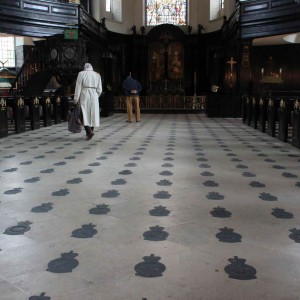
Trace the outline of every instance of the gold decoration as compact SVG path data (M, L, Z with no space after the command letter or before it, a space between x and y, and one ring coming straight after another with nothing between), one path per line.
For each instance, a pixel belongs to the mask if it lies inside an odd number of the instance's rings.
M20 107L24 106L25 102L24 104L24 99L23 98L19 98L17 101L17 106Z
M35 106L39 106L39 101L38 97L35 97L33 101L33 105Z
M0 109L2 110L6 110L6 100L3 98L1 98L0 103Z

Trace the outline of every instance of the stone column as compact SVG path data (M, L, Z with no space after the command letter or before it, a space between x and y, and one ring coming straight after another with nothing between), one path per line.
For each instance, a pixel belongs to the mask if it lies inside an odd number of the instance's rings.
M98 0L91 0L91 13L94 18L98 21L100 21L100 1Z

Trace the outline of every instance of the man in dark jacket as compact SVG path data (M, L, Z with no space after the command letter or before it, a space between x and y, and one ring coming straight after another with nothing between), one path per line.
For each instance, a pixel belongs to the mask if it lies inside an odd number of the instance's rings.
M132 105L134 105L135 111L136 122L140 122L140 113L139 94L142 89L141 84L130 76L129 76L123 81L122 86L126 97L127 113L128 117L127 122L132 122Z

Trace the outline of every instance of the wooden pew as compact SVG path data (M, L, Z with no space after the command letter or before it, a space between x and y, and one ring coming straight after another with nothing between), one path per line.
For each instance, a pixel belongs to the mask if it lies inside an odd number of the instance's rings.
M62 106L61 97L57 96L51 98L51 102L53 107L53 119L55 124L58 124L62 122Z
M267 99L261 97L259 101L259 110L258 125L258 129L262 132L266 132L266 128L267 114L267 107L268 103Z
M288 138L288 130L291 120L291 108L293 104L294 101L291 99L283 99L283 97L280 101L278 112L278 122L279 124L278 137L281 141L286 142L287 142Z
M5 98L3 97L1 97L0 100L0 138L8 136L8 127L7 110L7 103Z
M34 97L36 98L29 98L25 99L25 105L26 103L29 107L29 114L31 126L31 130L41 129L40 128L40 101L38 97Z
M267 128L266 133L271 136L274 137L275 135L276 127L276 123L278 119L278 99L274 99L270 98L268 101L267 112Z
M252 102L250 98L248 97L247 96L246 102L246 106L247 114L246 119L246 123L249 127L251 125L252 115Z
M298 148L300 148L300 99L299 101L298 99L294 101L293 112L293 118L292 125L293 129L292 134L292 145Z
M259 116L259 102L256 98L256 97L253 96L252 99L252 114L251 127L254 127L252 128L257 129L257 127Z

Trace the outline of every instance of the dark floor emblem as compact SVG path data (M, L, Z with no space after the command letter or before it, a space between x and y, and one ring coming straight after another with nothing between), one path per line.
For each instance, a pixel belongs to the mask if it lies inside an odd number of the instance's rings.
M26 162L21 162L20 165L28 165L32 164L32 161L24 161Z
M170 155L171 156L175 154L171 152L167 152L163 154L166 155Z
M77 267L79 263L75 258L75 257L79 255L77 253L73 253L73 251L68 252L70 253L63 253L61 254L61 258L55 259L49 262L48 265L47 271L55 273L65 273L72 272L73 269Z
M24 221L26 222L19 222L17 225L9 227L5 229L4 234L11 235L22 235L26 232L30 230L32 228L28 225L33 224L29 221Z
M11 169L7 169L2 172L14 172L18 170L18 168L9 168Z
M99 215L106 214L111 211L110 210L109 206L105 204L100 204L102 205L98 205L94 208L91 208L89 211L90 215L91 214Z
M290 232L293 232L288 236L297 243L300 243L300 230L295 228L291 229Z
M123 166L128 167L134 167L138 165L135 163L128 163Z
M65 196L69 194L69 192L70 194L69 189L61 189L58 191L56 191L52 193L52 196Z
M154 277L160 277L164 274L162 274L166 269L165 265L158 261L162 258L154 256L154 254L149 255L151 256L147 256L143 257L144 261L135 265L134 269L136 273L134 274L137 276L145 277L149 278Z
M234 162L241 162L243 161L237 158L232 158L231 161Z
M38 296L32 296L28 299L31 300L51 300L51 297L46 296L46 293L42 292L44 293L42 293Z
M111 147L110 150L118 150L120 148L116 147Z
M91 166L100 166L101 164L102 163L95 162L88 165Z
M157 217L163 216L167 216L171 213L170 212L165 206L161 206L161 205L159 206L155 206L154 209L150 210L149 213L150 215L155 216L159 216Z
M295 185L296 187L300 187L300 182L296 182Z
M198 156L205 156L205 154L200 152L200 153L195 154Z
M249 185L253 187L259 188L267 186L264 184L256 181L252 181Z
M172 172L168 171L163 171L159 173L160 175L165 176L171 176L174 174Z
M70 159L71 160L72 159L76 159L76 156L68 156L64 158L66 159Z
M18 153L25 153L29 151L27 150L20 150L22 151L18 151Z
M244 172L242 175L242 176L247 177L256 177L256 175L250 172Z
M174 159L170 157L167 157L162 160L166 161L174 161Z
M143 147L136 149L138 150L146 150L146 148L141 148Z
M228 261L232 264L225 266L224 271L228 274L230 279L231 278L241 280L247 280L256 279L256 276L255 276L257 272L255 268L249 265L245 264L246 260L246 259L239 258L236 256L233 258L228 259Z
M210 192L206 197L210 200L224 200L224 196L220 194L217 192Z
M233 153L229 153L226 155L232 157L237 156L237 155Z
M132 161L136 161L142 159L139 157L131 157L130 160Z
M276 201L278 200L277 197L272 195L268 193L261 193L259 197L261 200L268 201Z
M53 209L53 203L47 202L49 203L43 203L39 206L33 207L31 210L31 212L40 213L45 213Z
M276 165L271 166L275 169L286 169L284 166Z
M297 175L291 173L285 172L281 174L283 175L281 176L283 176L287 178L297 178Z
M248 167L248 166L240 164L235 166L237 167L235 168L243 169L247 169Z
M220 185L214 181L210 180L208 180L204 182L203 185L205 186L212 187L216 187Z
M114 153L112 151L108 151L102 154L109 155Z
M135 152L134 155L143 155L145 153L141 152Z
M157 193L153 195L154 198L159 199L169 199L171 197L171 193L170 195L167 191L158 191Z
M4 156L4 158L12 158L16 156L14 155L6 155L8 156Z
M172 147L165 149L168 151L174 151L174 148L170 148Z
M51 154L56 153L56 151L52 150L48 151L47 151L44 153Z
M239 234L234 232L234 229L225 227L223 228L219 228L220 232L216 234L216 236L219 240L221 242L232 243L241 242L241 240L242 236Z
M110 190L106 192L101 194L102 197L107 198L115 198L119 196L120 195L118 191L116 190Z
M97 160L106 160L108 158L105 156L100 156L102 157L97 158Z
M40 177L32 177L32 178L24 180L25 183L34 183L40 181Z
M82 228L77 229L73 231L71 236L77 238L92 238L97 232L96 228L95 230L96 225L94 225L91 223L89 224L82 225Z
M260 154L258 154L258 156L263 157L267 157L267 155L262 153Z
M90 169L87 169L85 170L80 171L77 173L82 174L90 174L94 172Z
M201 175L204 176L208 176L206 177L213 176L214 176L214 174L210 172L206 171L204 172L202 172Z
M289 212L286 212L284 209L274 208L272 213L271 214L277 218L286 219L290 219L294 218L293 214Z
M120 171L119 174L122 175L128 175L132 174L132 171L130 170L122 170L124 171Z
M66 162L57 162L59 163L55 163L52 165L57 166L61 166L66 165Z
M271 159L265 159L265 162L277 162L275 160Z
M52 168L48 169L46 169L41 171L40 173L53 173L54 171L54 169Z
M210 212L213 217L223 218L227 218L231 217L232 213L228 211L224 208L220 207L213 208L213 211Z
M85 152L83 151L76 151L78 152L74 152L74 154L83 154Z
M170 168L174 166L174 165L170 163L166 163L161 166L163 167Z
M33 158L36 159L42 159L46 157L44 155L40 155Z
M73 179L69 180L68 179L67 184L78 184L82 182L82 179L80 178L75 178Z
M202 168L211 168L211 166L207 164L201 164L197 167Z
M17 188L13 188L12 190L8 190L4 192L4 194L11 195L21 193L23 188L19 188L21 187Z
M159 182L155 183L160 186L171 186L173 183L171 181L164 179L165 180L160 180Z
M124 179L118 179L116 180L111 182L112 185L124 185L128 182Z
M170 234L165 231L163 231L164 227L161 227L157 225L158 226L153 227L149 227L150 231L147 231L143 233L144 238L145 240L154 241L161 241L166 240L169 235Z
M202 158L198 158L197 161L202 161L203 162L208 161L208 159L201 157Z

